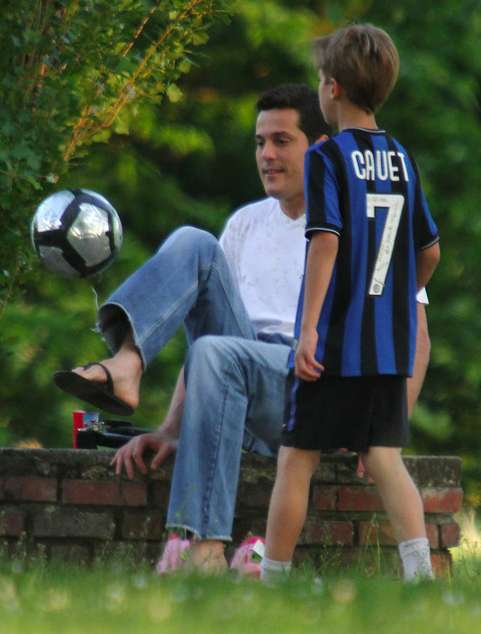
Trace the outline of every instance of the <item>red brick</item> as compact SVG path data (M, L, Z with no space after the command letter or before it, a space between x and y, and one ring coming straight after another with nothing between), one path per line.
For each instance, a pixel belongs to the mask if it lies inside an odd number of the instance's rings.
M320 510L335 510L336 506L337 498L337 494L338 488L334 486L316 486L315 484L313 495L313 504L315 509Z
M25 513L14 509L0 511L0 536L11 536L13 537L20 536L25 529Z
M359 545L373 545L377 544L384 545L395 545L398 543L395 537L394 530L389 521L374 521L376 522L361 521L359 524ZM438 548L439 544L438 532L437 525L433 524L427 524L426 529L431 548Z
M424 505L425 512L430 513L454 513L460 511L463 497L463 492L461 488L438 488L436 489L422 489L421 493Z
M312 544L352 546L354 533L353 527L353 523L349 521L321 521L310 519L307 522L300 540L301 544Z
M426 531L429 542L432 549L439 548L439 535L438 526L435 524L426 523Z
M377 491L374 487L355 486L345 486L339 488L339 492L337 508L342 511L384 511L382 501ZM421 491L425 512L430 513L453 513L460 510L463 496L463 492L461 488L447 488L443 489L425 489Z
M156 481L150 483L150 496L151 506L158 508L166 509L168 505L169 498L170 492L170 484L166 482Z
M394 536L394 531L390 522L385 521L379 522L375 521L371 522L365 521L361 521L359 524L359 545L372 545L376 544L387 545L395 545L397 542Z
M239 509L260 509L267 514L272 488L272 483L263 481L254 483L241 481L239 486L238 495L238 501Z
M325 455L321 455L321 460L319 464L312 477L312 483L321 482L324 484L329 483L335 483L338 481L336 471L336 466L334 463L326 462L327 456Z
M339 488L338 500L337 505L337 509L343 511L383 511L384 509L381 499L376 489L370 486L344 486Z
M97 541L94 546L94 560L101 564L107 561L116 561L120 562L128 569L132 569L140 563L148 562L152 568L158 560L162 550L162 542L158 541L147 542L143 541L122 541L113 540L101 542Z
M431 553L431 559L434 572L436 577L450 576L452 572L452 558L450 552L446 550L446 551L434 553Z
M50 558L66 562L80 564L89 562L91 558L91 548L86 545L81 545L74 542L72 544L69 540L64 540L63 543L45 544L45 546L48 550Z
M267 514L254 514L254 512L250 518L246 513L240 513L235 519L233 529L233 535L232 535L234 544L238 544L248 536L253 535L264 536L266 533L266 524Z
M81 511L74 508L47 506L34 514L33 519L33 535L37 537L62 538L70 537L83 538L106 539L112 539L115 532L115 523L113 513L86 511Z
M141 512L126 512L123 517L121 527L121 537L127 539L158 540L162 539L164 531L165 517L163 513L158 511L149 513Z
M16 477L10 477L0 478L0 500L19 501L50 502L55 502L57 498L57 483L56 479L50 478L44 478L33 476L18 476Z
M458 524L454 522L440 525L441 547L447 548L454 547L459 545L460 537L460 528Z
M63 488L62 501L66 504L76 504L80 505L87 504L92 505L125 506L146 506L147 502L147 491L146 484L141 482L106 481L63 480Z

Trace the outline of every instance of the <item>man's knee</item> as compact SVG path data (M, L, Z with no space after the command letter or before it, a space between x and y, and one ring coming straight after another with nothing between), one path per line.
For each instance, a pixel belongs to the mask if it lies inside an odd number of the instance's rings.
M186 251L191 252L194 250L211 249L220 248L219 242L215 236L204 230L191 226L182 226L174 231L160 247L161 248L175 244L177 248L185 249Z
M226 369L230 364L229 346L227 344L228 337L213 335L206 335L199 338L190 346L185 366L187 378L190 373L195 372L198 377L205 380L217 375L224 375Z

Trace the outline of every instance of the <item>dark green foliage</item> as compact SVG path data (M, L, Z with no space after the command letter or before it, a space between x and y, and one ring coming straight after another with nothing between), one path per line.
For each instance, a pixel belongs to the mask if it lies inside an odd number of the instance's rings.
M2 247L0 254L0 312L24 279L30 253L27 235L29 219L35 205L67 171L72 159L86 154L88 145L94 140L106 140L123 110L133 104L145 102L160 102L164 96L174 99L178 91L174 82L191 67L190 56L194 48L207 40L207 29L214 18L219 17L230 2L219 0L124 0L119 2L84 0L7 0L2 3L0 73L1 104L0 119L0 232Z

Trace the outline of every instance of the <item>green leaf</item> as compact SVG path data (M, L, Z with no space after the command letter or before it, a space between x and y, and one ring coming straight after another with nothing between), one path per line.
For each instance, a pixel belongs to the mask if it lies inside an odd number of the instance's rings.
M167 87L167 96L169 100L173 103L176 103L182 100L183 94L180 88L175 84L172 84Z

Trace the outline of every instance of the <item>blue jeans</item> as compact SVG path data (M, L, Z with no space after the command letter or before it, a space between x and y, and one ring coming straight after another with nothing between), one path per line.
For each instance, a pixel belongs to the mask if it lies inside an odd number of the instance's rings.
M273 457L279 445L284 409L284 395L290 344L280 336L257 338L223 253L216 239L209 233L185 226L173 233L163 244L158 252L120 286L99 310L99 326L112 352L119 348L129 324L145 368L183 322L189 345L185 366L186 394L172 480L166 527L188 529L201 539L231 540L242 447Z

